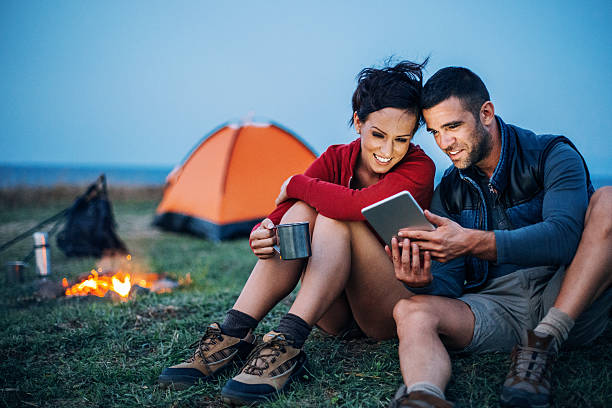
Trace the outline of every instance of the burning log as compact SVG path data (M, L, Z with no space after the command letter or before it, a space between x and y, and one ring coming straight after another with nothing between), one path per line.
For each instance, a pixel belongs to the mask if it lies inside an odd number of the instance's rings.
M86 278L82 278L79 282L70 286L66 278L61 281L65 289L65 295L69 297L80 296L114 297L118 296L120 299L124 300L135 294L146 293L150 292L161 293L169 292L178 286L178 282L165 278L160 278L158 274L144 272L131 263L132 259L131 254L124 257L106 257L100 260L98 269L92 269Z
M120 271L111 276L99 276L97 271L94 268L86 280L68 287L65 292L66 296L83 296L92 295L100 297L104 297L109 290L112 290L122 297L127 299L131 288L130 276L128 273L127 275ZM67 283L65 277L63 282Z

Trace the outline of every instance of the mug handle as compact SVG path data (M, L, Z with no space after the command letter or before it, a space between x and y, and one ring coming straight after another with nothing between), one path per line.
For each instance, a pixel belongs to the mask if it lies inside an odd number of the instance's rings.
M273 245L273 249L279 254L279 257L281 253L280 248L278 244L274 244L276 245ZM278 232L277 225L275 225L270 229L275 230L275 233L277 241L278 243ZM282 257L281 258L282 260Z

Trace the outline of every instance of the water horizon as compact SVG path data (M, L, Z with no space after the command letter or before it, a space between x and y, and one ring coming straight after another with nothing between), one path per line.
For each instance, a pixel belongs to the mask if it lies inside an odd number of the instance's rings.
M155 165L87 164L78 165L70 164L22 163L0 163L0 188L29 187L51 187L62 185L85 186L95 181L100 174L105 174L108 185L113 186L133 187L148 186L162 186L165 182L166 177L174 166Z
M135 187L150 186L164 186L166 178L174 166L164 165L81 164L14 163L0 163L0 188L33 187L51 187L62 185L85 186L95 181L100 174L105 174L109 186ZM612 185L612 173L610 174L590 174L595 189L607 185ZM443 171L437 171L435 178L436 186L443 175Z

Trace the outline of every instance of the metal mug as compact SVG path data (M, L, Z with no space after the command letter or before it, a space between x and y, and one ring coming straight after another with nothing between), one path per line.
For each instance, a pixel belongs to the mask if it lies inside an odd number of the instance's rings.
M278 245L274 245L274 249L278 252L283 260L305 259L311 256L311 250L309 228L309 222L296 222L298 223L280 224L274 227L276 230Z
M12 261L7 263L7 279L9 283L22 283L24 280L25 268L29 265L25 263L20 261Z

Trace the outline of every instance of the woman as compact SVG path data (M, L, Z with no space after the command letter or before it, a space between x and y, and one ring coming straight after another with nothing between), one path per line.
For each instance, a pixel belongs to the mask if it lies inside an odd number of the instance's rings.
M162 385L187 386L216 377L222 370L233 366L231 362L249 355L239 375L228 381L222 391L223 400L230 403L247 403L271 398L302 373L306 359L302 347L314 324L331 334L340 335L355 325L367 335L379 339L395 337L395 324L391 313L397 301L411 295L395 277L392 263L386 255L382 244L365 222L360 209L402 190L409 190L422 207L428 208L433 191L434 163L420 148L410 143L421 122L420 105L423 66L406 61L382 69L366 68L358 76L358 85L352 97L353 116L351 122L360 137L350 144L330 146L303 174L291 177L283 185L276 201L277 208L252 231L249 242L254 253L259 259L232 309L228 311L222 324L212 323L199 342L193 356L187 362L164 369L159 379ZM307 260L281 260L272 247L277 242L273 228L276 224L309 221L312 244L312 256ZM281 320L276 330L265 335L261 344L254 348L253 331L261 319L281 300L295 288L301 277L301 288L289 312Z

